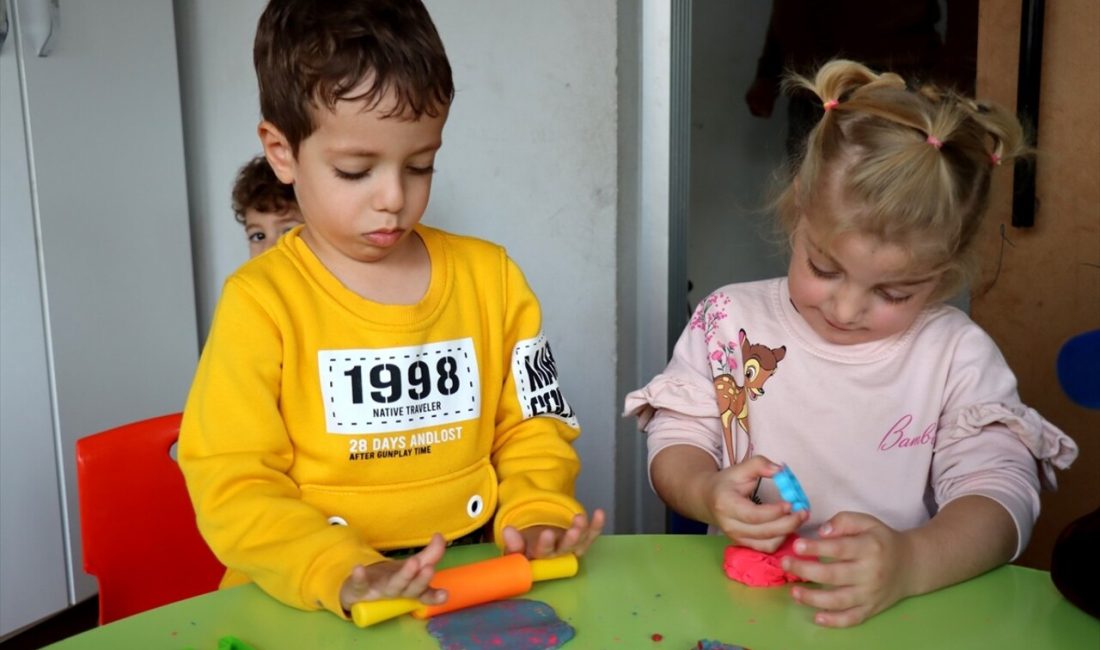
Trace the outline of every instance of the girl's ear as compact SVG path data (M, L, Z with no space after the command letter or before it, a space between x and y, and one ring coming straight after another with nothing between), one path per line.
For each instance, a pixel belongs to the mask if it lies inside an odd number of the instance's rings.
M274 124L265 120L260 123L257 130L265 155L272 169L281 182L288 184L293 184L295 179L296 165L296 159L286 137Z

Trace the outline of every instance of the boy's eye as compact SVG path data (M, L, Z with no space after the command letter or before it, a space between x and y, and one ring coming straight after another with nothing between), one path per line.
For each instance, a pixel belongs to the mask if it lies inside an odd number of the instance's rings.
M823 270L816 266L811 259L807 257L807 263L813 275L820 278L827 279L836 278L839 274L836 272Z
M262 232L255 232L248 235L248 240L251 242L258 242L262 241L266 239L266 235Z
M333 170L336 176L341 179L348 180L358 180L368 176L370 172L370 168L356 172L348 172L334 167Z
M426 166L409 166L408 168L409 172L415 175L428 175L432 174L436 171L433 165L428 165Z

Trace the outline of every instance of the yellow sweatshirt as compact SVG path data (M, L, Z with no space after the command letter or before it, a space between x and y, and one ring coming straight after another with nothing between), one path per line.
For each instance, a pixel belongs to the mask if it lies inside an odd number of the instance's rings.
M571 443L579 433L576 418L561 393L551 349L542 334L540 306L519 269L500 246L419 225L432 265L430 285L423 299L413 306L372 303L345 288L316 258L295 230L282 237L276 248L244 265L226 281L183 415L178 453L203 536L228 569L222 587L253 581L278 600L303 609L325 608L343 616L338 590L355 565L382 561L379 551L425 545L434 531L454 540L492 521L496 540L504 526L554 525L567 528L581 507L572 494L580 463Z

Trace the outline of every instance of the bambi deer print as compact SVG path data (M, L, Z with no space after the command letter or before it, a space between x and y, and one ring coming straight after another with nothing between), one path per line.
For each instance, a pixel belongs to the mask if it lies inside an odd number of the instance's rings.
M743 372L743 385L738 385L733 375L726 373L716 376L713 381L728 454L732 465L736 462L734 447L733 422L749 435L748 402L764 395L764 384L776 371L778 363L785 357L785 345L774 349L758 343L752 344L747 337L745 330L741 328L739 335Z

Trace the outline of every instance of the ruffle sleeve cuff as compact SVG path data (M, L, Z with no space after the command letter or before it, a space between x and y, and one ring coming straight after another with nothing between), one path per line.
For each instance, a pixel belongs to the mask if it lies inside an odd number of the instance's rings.
M713 388L709 386L703 387L666 374L659 374L644 387L626 395L623 416L633 416L638 418L638 430L645 430L656 409L665 409L693 417L717 417L718 413Z
M980 434L988 425L1001 424L1017 437L1040 463L1041 470L1040 477L1044 489L1054 490L1058 487L1054 469L1067 469L1078 456L1078 446L1070 437L1040 415L1037 411L1022 404L987 403L968 407L959 412L953 425L940 435L936 443L937 452L959 441Z

